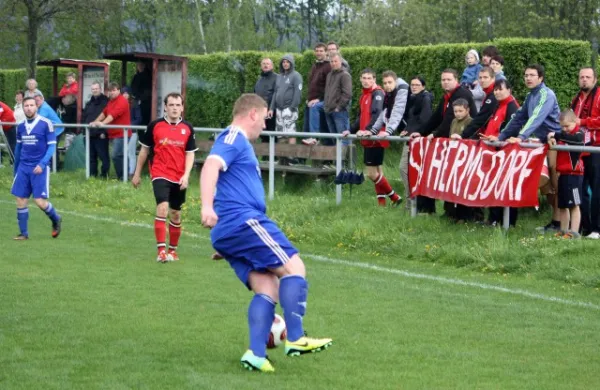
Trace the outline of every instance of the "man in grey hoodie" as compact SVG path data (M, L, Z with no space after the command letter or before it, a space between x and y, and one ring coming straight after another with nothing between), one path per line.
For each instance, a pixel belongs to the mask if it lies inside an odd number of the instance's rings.
M298 108L301 102L302 84L302 77L295 69L295 62L292 54L287 54L283 56L279 66L280 74L276 84L274 95L268 112L268 116L272 116L275 112L276 124L275 131L286 133L296 133L296 122L298 118ZM296 144L296 138L288 138L290 144Z

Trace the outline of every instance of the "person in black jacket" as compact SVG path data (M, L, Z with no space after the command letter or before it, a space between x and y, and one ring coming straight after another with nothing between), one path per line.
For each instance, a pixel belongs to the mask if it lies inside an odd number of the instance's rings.
M425 136L432 134L436 137L449 137L451 124L454 119L454 113L452 107L454 101L461 98L465 99L469 104L470 117L476 117L477 111L473 98L472 93L458 82L458 74L456 70L452 69L445 69L441 75L441 85L444 93L435 111L427 123L423 125L422 130L418 133L414 133L410 136L415 137L420 135Z
M263 58L261 61L261 74L255 85L253 92L263 98L269 107L271 106L272 100L275 94L277 82L279 77L279 75L273 71L274 67L272 60L269 58ZM275 131L276 123L275 112L272 112L265 120L265 130L270 131ZM268 142L269 138L268 136L261 136L261 142Z
M480 130L484 128L497 108L498 106L498 102L494 94L495 80L495 73L493 69L487 66L481 69L479 73L479 84L482 88L485 94L485 97L478 113L473 118L471 122L464 130L461 137L465 139L474 138L478 138L477 135Z
M435 137L449 137L451 124L454 119L454 113L452 106L455 100L462 98L468 102L470 115L472 117L476 116L477 110L474 102L472 93L466 88L461 86L458 80L458 74L456 70L448 68L441 72L441 86L445 93L442 97L435 111L429 120L424 124L419 132L412 133L410 137L415 138L421 136L427 136L431 134ZM431 213L435 213L435 199L420 196L417 201L417 206L422 212Z
M151 110L152 104L152 74L150 69L145 62L140 60L136 64L136 73L132 79L131 84L131 88L133 96L140 108L141 109L142 121L141 125L147 125L150 123L152 116Z
M95 127L89 127L90 137L90 176L98 176L98 158L102 161L101 174L101 178L107 178L110 166L109 149L109 143L106 130ZM95 121L100 115L108 102L108 98L101 92L101 84L95 81L91 86L91 97L82 112L82 123L90 123Z
M415 133L420 133L422 126L428 122L432 114L432 108L433 96L430 92L426 90L426 82L424 78L420 76L415 76L410 81L410 92L403 120L405 123L405 129L400 134L400 136L406 136ZM409 153L409 146L408 143L404 145L400 162L400 173L404 186L405 198L407 199L406 208L410 209L411 205L408 173Z

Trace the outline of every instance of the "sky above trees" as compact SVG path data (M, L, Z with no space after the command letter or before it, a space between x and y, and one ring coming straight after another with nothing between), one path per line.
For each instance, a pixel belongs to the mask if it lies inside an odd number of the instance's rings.
M99 59L105 53L132 51L151 51L168 54L185 54L240 50L271 50L297 52L310 48L316 41L337 40L342 46L379 45L397 46L493 40L502 37L566 38L592 41L600 39L600 7L597 0L497 0L493 1L461 0L168 0L0 0L2 39L0 43L0 68L33 68L35 60L61 57L83 59Z

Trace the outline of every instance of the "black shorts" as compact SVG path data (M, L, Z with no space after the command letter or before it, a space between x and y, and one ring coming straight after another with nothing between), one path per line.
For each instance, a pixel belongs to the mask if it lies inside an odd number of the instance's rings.
M173 210L181 210L181 206L185 203L186 190L180 190L180 185L169 181L164 179L156 179L152 181L154 194L156 201L157 205L164 202L169 202L169 208Z
M372 147L370 148L364 148L364 162L366 166L378 166L383 165L384 153L385 149L382 147Z
M558 181L558 208L563 209L568 209L577 206L581 204L583 176L576 175L560 174Z

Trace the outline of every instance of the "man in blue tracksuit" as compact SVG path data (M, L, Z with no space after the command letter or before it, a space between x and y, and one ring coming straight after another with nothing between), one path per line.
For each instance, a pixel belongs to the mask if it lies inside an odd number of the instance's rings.
M548 133L553 132L560 132L559 118L560 112L555 93L544 84L544 69L542 65L535 64L527 67L524 74L525 82L530 91L521 107L497 138L497 140L520 143L534 134L541 142L546 142ZM496 140L495 137L488 137L492 140Z
M482 139L493 141L497 140L502 141L506 140L511 143L520 143L533 135L546 144L548 133L557 133L561 131L559 120L560 111L555 94L552 90L547 87L544 82L544 66L537 64L526 67L524 75L525 83L530 91L523 104L498 137L482 137ZM560 227L560 211L557 206L557 200L556 191L558 179L556 171L556 151L548 151L548 165L550 173L550 179L549 186L545 186L540 189L547 197L548 203L553 207L553 214L551 222L538 230L546 232L558 231Z

